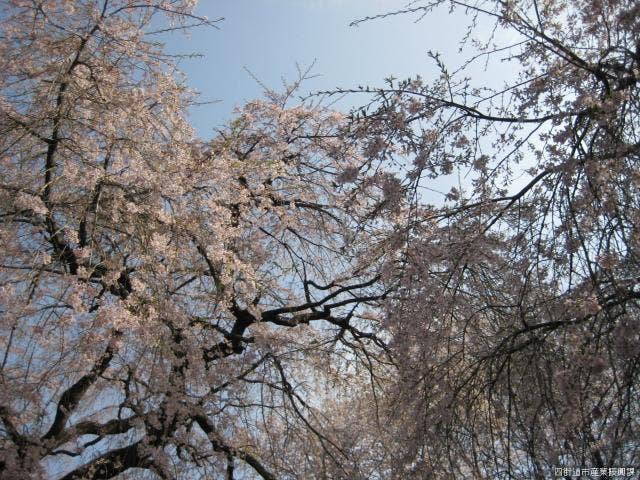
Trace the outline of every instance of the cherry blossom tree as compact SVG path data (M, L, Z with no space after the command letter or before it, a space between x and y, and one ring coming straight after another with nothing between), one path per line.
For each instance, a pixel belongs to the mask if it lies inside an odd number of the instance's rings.
M358 471L322 403L337 403L385 362L385 344L379 336L380 304L397 280L386 266L391 250L382 247L393 239L389 189L393 176L382 170L355 185L364 161L361 145L342 135L346 117L315 104L290 105L296 85L242 107L229 125L207 143L197 139L185 116L194 99L156 34L214 23L194 15L192 0L10 1L3 2L0 50L0 179L2 252L0 262L0 477L7 478L107 479L126 472L127 478L312 478L319 457L345 478ZM304 442L299 464L281 453Z
M390 260L402 266L399 289L387 299L385 326L397 370L379 385L379 411L366 404L360 414L367 431L378 425L378 437L386 442L368 458L380 462L380 478L547 478L568 473L561 468L596 469L596 474L618 475L640 465L640 409L639 220L640 4L631 1L587 0L577 2L524 0L451 1L412 2L406 10L386 13L378 17L400 14L439 15L450 9L470 16L470 27L462 41L462 50L474 52L461 67L452 66L440 54L431 54L441 73L435 81L388 79L386 87L332 92L368 95L371 103L353 113L351 133L367 143L369 157L407 173L400 189L409 201L403 212L402 254ZM438 200L429 200L442 185L455 185ZM480 83L485 65L494 81ZM362 431L363 445L371 446L372 434ZM515 71L513 78L499 72Z
M462 46L471 56L460 68L433 52L440 74L433 80L388 78L385 88L332 91L367 96L367 105L345 116L315 101L295 102L299 82L240 107L233 120L208 141L196 137L185 112L197 100L159 39L163 32L216 24L195 14L193 0L4 0L0 34L0 310L0 477L74 479L140 478L387 479L430 478L549 478L561 467L605 469L640 466L638 382L640 373L639 156L640 5L630 1L497 0L413 2L405 10L383 14L445 15L448 8L471 16ZM510 77L482 74L481 66L516 73Z

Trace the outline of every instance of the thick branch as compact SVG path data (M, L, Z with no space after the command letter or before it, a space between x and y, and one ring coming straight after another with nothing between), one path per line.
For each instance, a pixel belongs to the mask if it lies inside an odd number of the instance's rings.
M141 441L128 446L110 451L89 463L78 468L61 478L60 480L104 480L112 478L131 468L145 468L151 466L151 457L147 454L145 455L140 452Z
M65 425L68 419L78 405L80 401L89 388L93 385L100 375L104 373L108 367L115 353L114 345L110 342L104 352L91 369L90 372L83 376L63 393L58 403L56 414L54 421L47 433L43 436L43 440L47 440L58 437L63 431ZM118 336L120 332L114 332L113 337Z

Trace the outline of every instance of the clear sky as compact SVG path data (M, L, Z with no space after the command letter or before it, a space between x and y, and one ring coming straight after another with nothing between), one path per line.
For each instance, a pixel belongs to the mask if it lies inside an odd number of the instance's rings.
M197 12L210 18L224 17L219 29L205 28L194 30L189 39L180 34L172 34L165 40L171 53L202 53L205 57L180 61L180 67L187 75L189 85L201 92L203 100L219 100L215 104L193 108L192 121L201 136L208 139L216 128L231 119L233 108L251 99L261 97L262 88L245 69L249 70L268 87L278 89L283 77L289 80L296 79L296 63L305 68L316 61L311 73L319 75L302 86L302 94L339 86L348 88L360 85L380 86L385 78L392 74L399 79L421 74L427 80L437 74L433 64L426 54L428 50L440 51L455 59L459 39L466 23L460 18L447 15L445 9L416 23L417 15L406 15L362 23L356 27L348 26L353 20L406 7L408 0L200 0ZM362 97L348 99L342 105L355 105L366 100Z

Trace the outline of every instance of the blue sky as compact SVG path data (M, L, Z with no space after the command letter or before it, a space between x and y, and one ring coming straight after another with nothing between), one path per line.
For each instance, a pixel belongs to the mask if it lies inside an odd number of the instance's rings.
M302 94L319 90L362 85L379 86L391 74L398 78L421 75L427 80L437 73L426 54L428 50L439 51L455 59L458 48L456 41L462 32L463 25L460 19L447 15L445 9L416 23L417 16L405 15L367 22L355 27L348 26L355 19L403 8L408 0L201 0L196 13L211 18L225 17L218 29L204 28L193 30L189 39L182 34L170 34L166 39L167 49L173 53L202 53L204 57L180 61L180 67L187 75L189 85L202 93L202 100L218 100L213 104L194 108L191 114L192 122L202 137L210 138L216 127L223 125L231 118L234 107L261 96L262 88L245 69L249 70L268 87L278 89L283 79L296 79L296 62L303 68L315 63L311 73L319 76L303 84ZM341 106L355 105L366 100L362 97L347 99Z

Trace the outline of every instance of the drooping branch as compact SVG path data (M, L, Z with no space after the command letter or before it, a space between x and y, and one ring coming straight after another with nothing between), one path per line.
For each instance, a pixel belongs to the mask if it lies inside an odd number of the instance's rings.
M207 436L210 442L212 447L215 451L223 453L239 459L251 466L264 480L276 480L277 477L268 470L259 459L244 450L238 449L234 449L222 442L218 435L214 426L204 414L196 414L191 417L200 427Z

